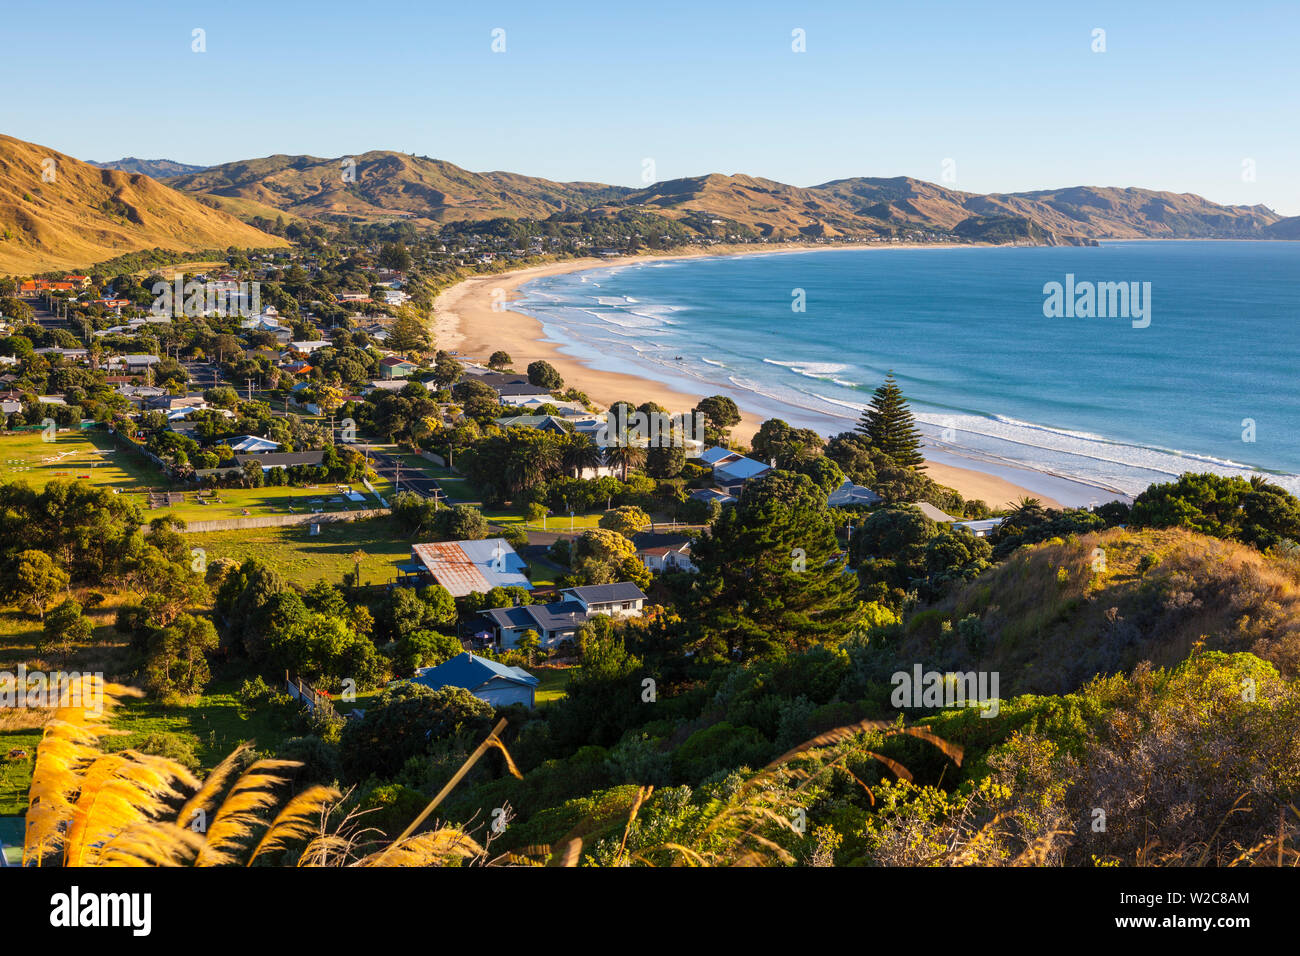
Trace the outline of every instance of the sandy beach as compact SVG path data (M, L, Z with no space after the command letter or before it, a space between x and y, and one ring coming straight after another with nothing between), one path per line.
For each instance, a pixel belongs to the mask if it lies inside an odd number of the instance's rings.
M652 400L674 412L690 410L703 395L680 392L654 380L623 373L593 369L574 357L562 354L556 344L545 340L541 322L504 306L517 297L520 285L540 277L627 264L646 260L646 255L614 258L584 258L544 264L506 272L469 278L442 292L435 301L435 337L438 348L458 353L462 357L485 362L490 353L501 348L510 354L515 369L521 370L534 360L546 360L558 370L567 384L580 389L601 406L623 399L637 404ZM996 508L1027 496L1036 497L1049 507L1061 507L1057 501L1040 491L1032 491L997 475L930 460L925 471L936 481L959 491L965 498L982 500ZM689 258L698 256L768 254L827 249L826 245L802 245L778 249L743 247L712 247L674 254L663 258ZM742 422L732 430L734 438L747 443L762 421L741 405Z

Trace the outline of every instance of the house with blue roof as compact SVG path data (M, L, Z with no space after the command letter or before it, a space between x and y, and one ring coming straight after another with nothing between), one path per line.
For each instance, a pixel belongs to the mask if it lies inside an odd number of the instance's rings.
M535 704L535 691L540 681L521 668L513 667L467 652L456 656L437 666L418 669L409 682L437 690L446 687L460 687L470 691L473 695L496 707L503 707L519 703L531 709Z

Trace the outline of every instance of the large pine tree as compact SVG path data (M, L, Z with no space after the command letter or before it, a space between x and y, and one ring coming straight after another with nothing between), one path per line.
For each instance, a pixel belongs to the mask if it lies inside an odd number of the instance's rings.
M801 651L819 644L834 644L851 634L860 619L855 577L845 573L835 532L836 519L825 505L825 497L806 476L777 471L750 484L738 504L724 509L711 528L694 542L692 556L700 571L693 576L683 612L689 648L701 659L737 661Z
M857 426L857 431L868 437L872 447L887 455L897 464L915 468L924 465L924 458L920 451L922 436L917 428L909 406L891 371L883 384L876 389Z

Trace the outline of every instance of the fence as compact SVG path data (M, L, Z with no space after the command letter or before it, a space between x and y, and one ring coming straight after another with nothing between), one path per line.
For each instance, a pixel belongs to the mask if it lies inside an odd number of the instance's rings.
M301 701L314 715L318 710L329 718L337 718L337 712L332 702L328 696L323 694L305 682L291 676L286 669L285 678L288 694L295 699Z
M197 533L309 524L319 524L366 519L390 514L387 508L340 512L312 512L284 515L268 515L192 521L188 522L182 533Z

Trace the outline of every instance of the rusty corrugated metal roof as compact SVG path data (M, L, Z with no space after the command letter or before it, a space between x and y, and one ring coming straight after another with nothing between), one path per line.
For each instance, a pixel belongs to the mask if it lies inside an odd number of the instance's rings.
M439 584L446 588L456 598L473 592L487 593L492 587L475 564L461 549L456 542L419 543L413 546L413 553L417 560L423 563Z

